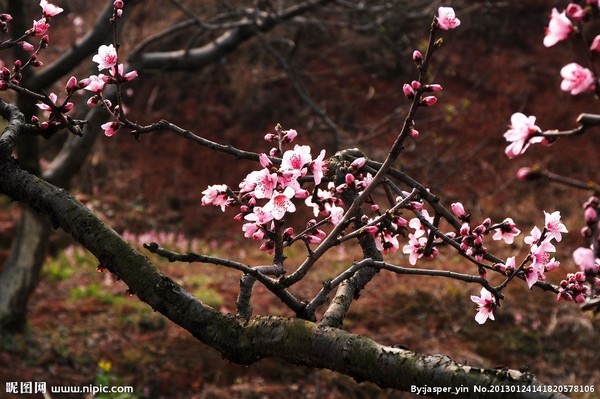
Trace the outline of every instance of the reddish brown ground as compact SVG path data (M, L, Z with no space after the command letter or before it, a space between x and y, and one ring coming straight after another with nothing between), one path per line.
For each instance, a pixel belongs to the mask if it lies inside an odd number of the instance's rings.
M532 148L524 158L510 162L505 158L503 134L511 114L517 110L536 115L541 128L572 128L578 112L597 112L597 103L587 94L574 98L558 90L560 66L582 57L566 43L547 50L541 45L542 27L553 2L540 0L523 5L493 7L484 2L474 2L461 16L462 28L447 35L447 44L435 57L431 76L445 87L436 106L419 112L417 127L423 136L407 145L400 166L442 196L445 204L459 199L473 212L475 220L490 215L495 221L511 215L526 231L543 220L541 210L561 210L571 232L580 227L580 205L586 194L542 183L525 184L512 178L519 166L540 163L567 175L597 180L599 136L593 130L583 137L559 142L549 149ZM413 397L381 390L327 371L312 370L267 359L247 368L232 364L126 294L121 283L103 284L105 278L93 271L95 264L80 262L64 280L56 281L57 272L47 271L32 299L28 329L24 334L0 337L0 381L45 381L50 384L84 386L98 380L100 360L112 361L112 384L131 384L140 398L326 398ZM529 292L522 283L511 289L494 322L476 326L470 296L477 288L453 281L400 277L382 272L366 289L348 317L346 327L388 345L399 344L423 353L444 353L459 361L487 367L527 368L545 382L588 385L600 380L600 363L593 343L598 341L599 322L541 292ZM119 231L179 231L204 240L204 250L253 264L266 261L253 244L238 240L239 225L212 209L199 206L200 193L209 183L234 183L253 166L217 158L207 150L166 133L146 136L139 143L122 133L110 139L102 138L92 159L78 178L81 195ZM317 118L303 108L279 68L269 60L260 59L258 73L249 66L259 47L249 42L242 53L215 67L209 67L206 75L151 76L134 88L138 96L131 100L131 117L145 124L166 117L208 138L252 150L267 150L259 138L278 122L303 134L301 142L316 141L331 149L331 135L323 131ZM371 157L381 159L400 125L407 102L401 96L401 84L415 78L408 61L413 46L393 52L382 43L345 35L339 42L339 48L324 44L318 53L301 53L298 60L313 98L337 120L344 121L343 147L359 146ZM224 310L232 311L240 275L203 265L164 265L165 272ZM327 268L341 270L354 257L341 252L330 255L328 266L323 265L297 293L307 295L332 275ZM256 314L290 314L267 292L258 286L253 300ZM453 254L444 254L440 262L429 266L473 272ZM549 277L555 282L575 268L566 251L560 254L564 269ZM372 126L387 118L381 130L351 129L355 125ZM566 239L565 249L581 244L576 232ZM0 221L8 229L15 212L13 207ZM501 256L524 252L518 244ZM421 28L414 40L424 39L426 32ZM322 38L308 37L309 45ZM597 395L572 395L589 399ZM403 263L399 255L390 259ZM8 246L5 233L2 248Z

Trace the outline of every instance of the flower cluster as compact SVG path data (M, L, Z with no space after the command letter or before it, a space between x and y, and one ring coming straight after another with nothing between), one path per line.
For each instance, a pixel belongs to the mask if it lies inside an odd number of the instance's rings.
M562 41L578 35L583 29L582 24L590 19L589 17L598 12L599 6L598 2L594 1L588 1L585 8L576 3L570 3L564 11L559 13L556 8L553 9L543 42L546 47L552 46ZM573 95L596 89L598 79L591 70L577 63L573 62L563 67L560 73L563 79L561 83L561 89ZM589 45L588 49L592 56L600 51L600 35L597 35Z
M316 189L312 196L306 189L302 188L302 182L308 179L318 186L322 180L326 163L324 149L314 160L311 154L311 148L306 145L295 145L293 149L284 152L279 165L274 164L270 157L263 153L259 158L262 169L249 173L239 185L239 190L235 192L225 185L212 185L203 191L202 205L219 205L224 212L227 207L238 206L240 211L235 217L236 220L243 220L247 222L241 227L245 237L265 241L260 248L271 253L274 249L276 233L286 214L296 212L296 205L293 199L305 199L306 203L315 210L315 217L319 214L325 215L330 223L337 223L344 213L329 184L328 190ZM310 220L302 238L311 243L317 243L324 237L324 233L316 228L316 221ZM296 130L284 131L277 127L278 135L269 134L264 137L268 141L291 142L297 135ZM284 240L289 241L298 237L293 237L293 229L289 228L284 231ZM277 153L276 148L270 153Z

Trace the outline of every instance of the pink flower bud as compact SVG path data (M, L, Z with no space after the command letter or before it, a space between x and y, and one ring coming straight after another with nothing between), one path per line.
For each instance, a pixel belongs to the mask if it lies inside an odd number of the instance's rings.
M366 158L364 157L360 157L356 159L351 163L351 168L354 168L352 169L357 170L361 168L365 165L366 161Z
M264 168L269 168L273 166L273 164L267 155L263 153L262 152L259 156L259 161L261 165Z
M575 3L569 3L566 9L566 15L570 18L575 21L580 21L584 18L585 14L585 12L581 6Z
M411 129L410 132L410 136L415 139L419 137L420 133L415 129Z
M41 40L40 43L40 47L45 48L47 48L49 45L49 37L48 35L44 35Z
M411 83L411 87L415 90L419 90L422 86L420 82L419 81L413 80Z
M353 174L349 173L347 175L346 173L345 180L346 184L348 184L349 185L354 183L355 182L355 178Z
M116 9L122 9L124 7L124 3L123 0L115 0L113 4L113 7Z
M264 140L268 142L272 142L276 140L277 138L276 134L268 133L264 136Z
M130 81L134 79L138 76L138 72L135 70L127 73L123 76L123 80L127 82Z
M8 82L4 80L0 80L0 91L4 91L8 89Z
M584 217L586 224L590 225L598 222L598 217L597 210L593 207L587 207L584 212Z
M423 98L422 97L420 104L426 106L430 106L434 105L437 101L437 98L434 96L427 96Z
M597 53L600 52L600 35L597 35L593 40L590 46L590 50Z
M426 86L427 89L432 91L437 92L441 91L444 88L441 85L437 84L431 84Z
M76 78L73 76L71 76L68 81L66 87L66 89L67 93L72 91L76 89L78 83Z
M285 131L283 138L284 142L288 143L293 141L297 136L298 134L296 130L292 129Z
M22 41L18 42L19 46L25 51L34 51L35 47L31 44L25 41Z
M2 13L1 15L0 13L0 21L3 22L9 22L13 19L11 15L6 13Z
M456 202L451 204L451 208L454 214L460 219L460 218L464 218L466 215L466 211L465 213L464 207L461 202Z
M417 50L415 50L412 55L412 60L418 65L420 65L423 61L423 57L421 52Z
M374 213L375 212L379 211L380 207L378 206L380 205L374 204L371 205L371 209Z
M34 116L31 117L31 121L32 123L37 125L38 123L39 125L39 119L38 117L34 115Z
M74 106L75 105L71 102L68 102L64 105L63 110L64 108L64 112L68 112L72 110Z
M414 90L411 85L410 85L406 83L403 86L403 92L406 97L410 99L411 98L413 98L415 94Z

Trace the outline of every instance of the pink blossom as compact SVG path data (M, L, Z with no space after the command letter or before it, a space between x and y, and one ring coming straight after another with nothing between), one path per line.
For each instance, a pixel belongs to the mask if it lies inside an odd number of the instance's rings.
M251 193L256 199L271 198L278 181L278 177L276 173L269 173L269 169L264 169L252 172L246 176L239 186L242 193Z
M408 237L409 237L409 243L404 246L403 251L404 254L409 254L409 262L411 265L415 265L418 259L424 255L424 248L427 242L427 238L418 236L415 234L410 233Z
M220 206L222 211L224 212L226 207L230 204L230 200L228 194L228 187L224 184L219 185L210 185L207 189L202 192L203 196L201 200L201 203L203 206L211 204L213 205Z
M126 82L130 81L134 79L138 76L138 72L135 70L129 72L124 74L124 67L122 63L115 67L116 66L114 66L110 68L110 72L113 77L117 78L117 74L119 76L122 81Z
M101 125L101 127L104 131L104 134L109 137L113 136L118 130L120 127L120 123L116 121L112 121Z
M50 25L47 23L46 18L40 18L42 19L35 21L34 19L33 23L32 34L35 36L41 36L45 34L48 29Z
M303 169L313 160L310 153L311 150L309 146L303 145L295 145L294 149L284 152L280 168L281 170L291 172L290 175L295 178L302 176L307 172Z
M599 270L599 266L593 250L589 248L583 248L581 247L576 249L573 253L573 258L575 262L580 268L583 273L588 274L597 274Z
M570 63L563 67L560 73L563 79L561 83L561 90L568 92L572 95L576 95L593 89L595 84L595 78L592 71L576 63Z
M511 159L519 155L524 153L531 143L538 143L544 141L544 137L536 136L536 134L541 133L541 129L535 124L536 118L535 116L527 116L518 112L511 115L511 125L509 126L509 130L504 133L504 138L511 143L505 150L506 155Z
M536 226L533 226L535 227L531 230L530 235L524 238L524 242L530 246L538 243L541 237L541 233L540 229Z
M43 11L43 16L46 17L52 17L59 14L59 13L64 12L62 8L55 5L51 4L46 0L40 0L39 6L40 5Z
M273 219L278 220L282 219L286 212L295 212L296 208L291 199L294 197L295 193L294 189L290 187L286 187L283 192L276 192L272 197L268 203L263 207L264 212L272 215Z
M500 225L496 230L496 231L492 238L495 240L503 240L507 244L512 244L515 237L519 235L521 231L517 227L513 220L510 218L506 218Z
M266 212L263 208L259 206L255 206L252 211L252 212L244 216L244 220L252 221L258 224L265 224L273 220L273 216L270 212Z
M377 238L375 241L377 249L385 254L394 253L399 249L399 244L397 236L392 234L388 231L387 231L382 234L377 236ZM416 258L415 261L416 263Z
M47 104L43 103L37 103L36 106L44 111L50 112L52 111L52 107ZM54 93L50 93L48 96L48 97L53 104L55 104L57 100L57 95Z
M329 215L329 222L335 225L339 224L344 214L344 208L334 205L328 205L325 207Z
M244 236L247 238L251 238L255 240L260 240L264 238L264 230L254 223L247 223L242 226L242 231L244 232Z
M456 19L455 13L452 7L439 7L438 10L437 23L439 29L446 30L453 29L459 26L461 22L457 17Z
M493 312L496 306L496 300L494 296L486 289L482 288L480 292L480 296L471 295L470 299L477 305L477 309L478 313L476 314L475 319L479 324L484 324L488 319L495 320Z
M103 73L98 75L92 75L87 78L89 81L88 85L83 88L90 91L91 91L95 93L101 93L106 83L106 77Z
M117 54L116 50L112 44L107 46L105 45L101 45L98 50L98 52L92 59L92 61L98 63L98 70L106 69L111 68L117 65L118 57L117 59Z
M326 151L322 149L318 157L310 163L310 167L313 174L313 178L316 185L320 184L322 180L324 174L325 164L324 159Z
M427 230L426 229L422 224L419 218L412 218L409 223L409 227L413 228L415 231L414 235L416 236L414 237L420 237L424 235ZM429 216L428 211L426 210L422 210L421 215L424 218L431 223L433 223L434 218Z
M548 234L552 237L559 243L562 239L562 233L568 233L567 229L561 220L560 211L556 211L550 214L544 211L545 219L545 227L547 230Z
M546 34L543 41L544 46L549 47L553 46L560 41L567 39L568 37L574 29L571 22L567 16L565 11L559 13L557 9L553 8L549 25L546 30Z

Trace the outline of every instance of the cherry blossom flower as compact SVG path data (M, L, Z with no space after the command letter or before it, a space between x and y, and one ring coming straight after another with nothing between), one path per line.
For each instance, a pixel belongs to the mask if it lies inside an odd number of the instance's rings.
M244 236L247 238L251 238L255 240L260 240L264 238L264 230L254 223L247 223L242 226L242 231L244 232Z
M315 185L317 185L321 183L324 173L325 163L324 159L326 151L322 149L318 157L310 163L310 168L312 172Z
M403 254L409 254L409 262L411 265L415 265L418 259L424 256L424 248L427 242L427 238L410 233L408 237L410 242L403 247Z
M52 107L44 103L37 103L36 106L44 111L48 112L52 112ZM50 93L48 96L48 97L54 105L55 104L57 100L57 95L54 93Z
M277 173L269 173L269 169L262 169L263 170L250 172L239 185L239 186L242 193L251 193L256 199L271 198L272 194L277 184L278 178Z
M255 206L252 211L252 212L244 216L244 220L252 221L258 224L265 224L274 219L272 213L266 212L261 206Z
M120 123L116 121L111 121L101 125L101 127L104 131L104 133L107 137L111 137L112 136L117 132L120 127Z
M536 136L536 134L541 133L541 129L535 124L536 118L535 116L527 116L518 112L511 115L511 125L509 126L509 130L504 133L504 138L510 143L505 150L506 155L511 159L525 152L531 143L539 143L545 141L544 137Z
M97 54L93 56L92 61L98 63L98 70L107 69L111 68L117 65L118 57L117 59L117 54L116 50L112 44L108 45L101 45L98 50Z
M95 93L101 93L106 83L107 78L104 74L100 74L98 75L92 75L88 77L89 81L88 85L83 88L90 91L91 91Z
M455 13L452 7L439 7L438 10L437 20L437 24L439 29L446 30L453 29L459 26L461 22L457 17L456 19Z
M46 0L40 0L39 6L40 5L43 11L43 16L46 17L52 17L61 13L63 10L62 8L55 5L51 4Z
M580 268L583 273L588 274L597 274L599 270L599 265L593 250L589 248L580 247L576 249L573 253L573 258L575 262Z
M201 203L203 206L211 204L213 205L220 206L222 211L224 212L226 207L230 204L231 201L227 193L228 189L227 185L223 184L218 185L210 185L207 189L202 192L203 196L201 200Z
M550 214L544 211L545 219L545 227L548 234L552 237L559 243L562 239L562 233L568 233L567 229L561 220L560 211L556 211Z
M286 187L283 192L276 192L272 197L267 204L264 205L263 210L266 213L272 215L273 219L278 220L282 219L286 212L290 213L295 212L296 208L291 199L294 197L295 193L294 189L290 187Z
M593 89L595 84L595 78L592 71L576 63L570 63L563 67L560 73L563 79L560 86L561 90L568 92L572 95L576 95Z
M474 319L480 324L484 324L488 319L495 320L493 312L496 306L496 300L494 296L486 289L482 288L480 292L480 296L471 295L470 299L477 305L477 313Z
M33 27L31 31L30 31L32 35L36 36L40 36L44 35L47 31L50 25L47 22L46 18L40 18L42 19L35 21L34 19L33 23Z
M388 231L387 231L377 236L377 238L375 241L377 249L385 254L394 253L399 249L399 244L398 240L397 235L392 234ZM411 260L413 255L411 254ZM416 264L416 258L415 261Z
M546 30L546 34L543 41L544 46L549 47L553 46L560 41L567 39L569 35L573 32L574 28L571 22L567 16L565 11L559 13L557 9L553 8L549 25Z
M517 227L512 218L506 218L500 225L496 230L496 231L492 238L495 240L503 240L507 244L512 244L514 241L514 237L518 236L521 231Z
M424 235L427 230L426 229L418 218L412 218L409 223L409 227L413 228L415 231L414 235L416 236L414 237L420 237ZM422 210L421 216L431 223L433 223L434 217L430 217L427 210Z

